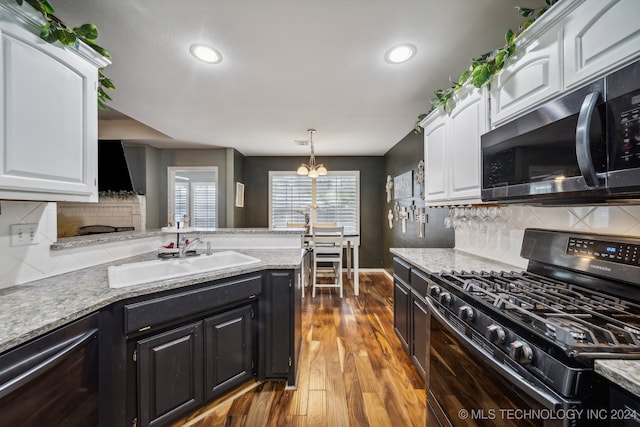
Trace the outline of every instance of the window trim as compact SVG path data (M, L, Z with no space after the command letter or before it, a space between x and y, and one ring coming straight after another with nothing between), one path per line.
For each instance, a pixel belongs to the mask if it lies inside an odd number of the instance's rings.
M356 233L360 235L360 222L361 212L360 207L361 203L360 178L360 170L348 170L346 171L328 171L327 176L354 176L356 180ZM273 196L272 191L273 187L272 182L274 176L298 176L295 171L269 171L269 206L268 213L269 229L273 228L272 202ZM312 205L310 223L316 222L317 214L316 208L317 192L316 178L312 178Z

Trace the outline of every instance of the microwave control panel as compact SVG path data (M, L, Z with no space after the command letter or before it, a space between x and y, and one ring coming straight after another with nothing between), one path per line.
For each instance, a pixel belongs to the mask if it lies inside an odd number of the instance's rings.
M620 264L626 264L636 266L640 265L640 245L611 241L593 240L574 237L570 237L567 245L566 254L582 257L612 262Z
M640 92L635 93L623 96L611 102L611 112L610 119L612 119L614 128L610 135L615 139L610 142L613 158L609 159L613 162L613 170L636 168L640 167Z

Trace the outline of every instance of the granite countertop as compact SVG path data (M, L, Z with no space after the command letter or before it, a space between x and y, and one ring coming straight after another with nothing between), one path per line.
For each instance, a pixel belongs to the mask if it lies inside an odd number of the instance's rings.
M607 379L613 383L618 385L636 396L640 397L640 360L600 359L602 360L596 360L594 364L595 372Z
M0 353L70 322L101 309L112 303L129 298L165 290L174 289L204 282L267 269L289 269L301 267L303 249L239 249L235 251L261 259L260 263L239 267L115 289L109 288L107 272L107 266L157 259L157 253L153 252L109 263L83 269L11 287L0 289Z
M300 234L304 233L304 229L294 228L280 228L276 229L264 228L191 228L187 229L173 229L169 230L161 229L157 230L137 231L119 232L88 235L61 238L49 247L52 251L76 248L107 243L140 239L162 235L173 234L196 234L200 235L215 234Z
M479 271L483 270L488 271L522 271L522 268L481 257L451 248L391 248L390 252L427 273L437 273L445 271Z

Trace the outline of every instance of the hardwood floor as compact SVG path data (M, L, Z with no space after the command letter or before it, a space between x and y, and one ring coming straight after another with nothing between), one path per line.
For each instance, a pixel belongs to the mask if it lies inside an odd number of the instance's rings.
M297 389L286 389L284 381L270 381L250 384L229 396L214 402L173 426L205 427L218 426L300 426L304 427L321 426L426 426L426 407L425 385L393 331L393 287L391 279L383 273L360 273L360 296L354 297L350 280L345 280L345 297L340 299L336 289L321 289L313 299L310 290L303 302L302 331L303 339L298 376Z

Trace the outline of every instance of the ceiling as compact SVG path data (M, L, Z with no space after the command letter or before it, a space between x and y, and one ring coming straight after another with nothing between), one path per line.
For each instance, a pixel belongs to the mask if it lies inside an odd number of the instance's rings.
M209 0L52 0L57 15L72 27L87 22L95 23L101 31L97 42L110 51L112 63L105 71L118 88L109 95L114 99L108 104L115 111L100 116L102 122L130 117L151 130L148 134L128 134L124 129L120 138L163 148L233 147L245 155L309 155L309 148L294 143L308 138L307 128L315 128L314 141L316 155L382 155L412 130L418 115L427 111L434 90L447 87L469 64L470 58L502 46L507 28L516 29L523 21L513 7L545 4L542 0ZM388 49L400 43L411 43L417 47L417 56L404 64L390 64L383 59ZM199 62L190 54L189 47L195 43L208 44L220 51L224 59L218 65Z

